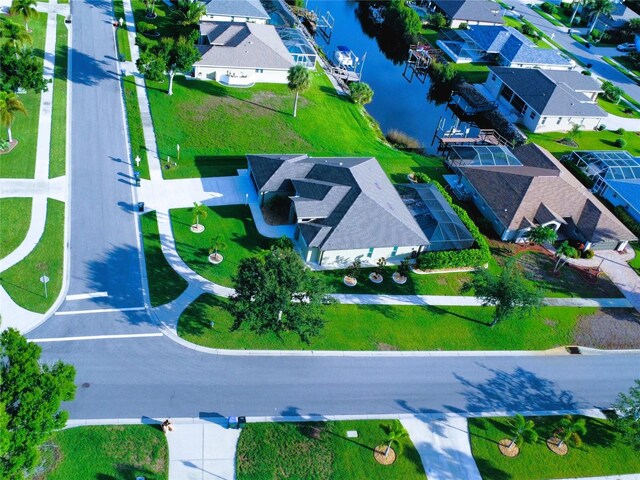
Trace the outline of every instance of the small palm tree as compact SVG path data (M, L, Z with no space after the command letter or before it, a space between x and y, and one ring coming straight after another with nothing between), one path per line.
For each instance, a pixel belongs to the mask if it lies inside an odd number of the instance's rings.
M527 235L527 238L529 242L537 245L541 245L545 243L554 243L557 239L557 232L553 228L546 226L539 226L530 229Z
M210 255L218 256L219 251L224 251L227 247L226 243L225 243L220 235L219 235L214 238L212 242L212 246L209 251Z
M566 263L571 254L575 252L575 248L569 245L568 241L563 241L556 249L556 254L557 260L554 266L554 273L558 272Z
M145 10L146 8L146 14L147 18L154 18L155 12L155 8L156 0L144 0Z
M302 65L295 65L289 69L288 76L288 86L290 90L294 91L296 95L295 98L294 109L293 113L294 119L297 115L297 109L299 93L308 89L311 84L311 77L307 68Z
M200 226L199 222L200 218L206 219L208 214L208 210L206 206L201 203L194 202L194 206L192 214L192 221L198 229Z
M17 97L15 93L0 92L0 123L7 128L8 135L8 139L10 143L13 141L11 127L15 119L15 114L19 112L27 115L27 111L24 105Z
M408 275L410 271L410 262L409 258L404 258L398 266L397 273L402 277L406 278Z
M384 273L384 269L386 266L387 262L386 258L382 257L381 257L376 261L376 266L374 270L376 276L380 277Z
M16 50L26 44L32 44L33 40L31 35L26 30L23 26L9 20L2 23L2 28L0 31L0 37L5 38L10 42L11 42Z
M585 418L574 419L573 415L566 415L559 423L559 427L557 436L560 438L560 442L558 443L558 447L562 446L565 442L572 440L575 446L580 446L582 442L581 436L586 435L587 431Z
M38 18L39 13L36 9L37 4L37 0L13 0L10 9L10 14L14 15L18 15L22 16L25 22L25 27L28 33L30 31L28 25L29 20Z
M353 263L347 267L346 272L347 277L349 277L353 279L357 279L361 266L361 260L357 258L353 261Z
M389 453L394 442L397 446L398 454L402 449L402 443L399 441L408 436L407 432L399 421L395 420L391 426L386 428L387 436L385 442L388 444L384 454L385 458Z
M522 414L516 414L509 422L512 433L511 441L507 448L511 448L516 445L522 442L522 441L533 442L537 441L538 435L535 429L535 423L531 420L527 420Z
M184 27L188 27L196 25L200 22L202 16L206 14L206 8L205 4L199 1L185 0L179 0L176 11L175 10L174 15L178 24Z
M567 133L566 138L572 140L576 137L581 133L582 125L576 123L572 123L572 125L570 129Z
M612 0L593 0L590 8L595 13L595 17L593 18L592 23L586 36L590 36L594 29L599 17L601 14L608 15L613 11L614 7Z

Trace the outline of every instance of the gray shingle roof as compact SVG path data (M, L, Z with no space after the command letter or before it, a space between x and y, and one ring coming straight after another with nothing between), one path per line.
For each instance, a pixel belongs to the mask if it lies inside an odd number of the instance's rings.
M597 92L601 91L600 85L592 78L575 71L559 71L501 67L488 67L495 74L525 102L541 115L561 116L568 117L576 116L585 117L605 117L606 113L595 103L590 103L588 98L582 92Z
M274 27L270 25L238 22L201 22L200 27L201 36L206 37L210 45L198 45L202 58L195 64L201 66L208 66L242 68L288 69L295 64L293 58L283 43Z
M500 24L504 23L503 19L499 12L501 8L500 4L487 0L432 0L450 19L455 19L465 21L474 21Z
M340 250L384 247L428 245L428 240L386 176L375 158L312 158L305 155L247 155L248 164L260 192L281 192L291 196L298 216L304 218L313 218L311 222L299 224L300 230L308 246L314 246L324 250Z
M211 0L206 3L206 13L210 15L240 17L248 17L268 20L270 17L259 0Z

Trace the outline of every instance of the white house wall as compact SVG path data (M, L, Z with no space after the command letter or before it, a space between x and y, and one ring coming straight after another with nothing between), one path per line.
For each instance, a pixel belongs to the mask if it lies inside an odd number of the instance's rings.
M451 22L450 28L454 29L459 28L461 24L465 23L470 26L477 25L500 25L504 24L500 20L500 16L495 22L486 22L470 20L458 19L453 19Z
M398 247L396 254L392 256L393 248L388 247L375 248L369 257L369 249L340 250L336 251L323 251L321 255L321 267L345 268L354 262L354 260L359 259L365 267L374 267L379 258L384 257L390 263L398 263L403 259L412 253L412 251L418 252L421 246L410 246L408 247Z
M255 69L243 68L235 68L195 65L195 77L199 79L204 79L219 80L223 75L227 75L229 72L233 75L239 76L246 75L253 78L255 83L278 83L282 84L287 83L287 78L288 70L282 70Z
M250 17L242 16L232 16L210 15L206 15L202 17L202 21L207 21L230 22L240 22L249 23L266 24L267 20L266 19Z

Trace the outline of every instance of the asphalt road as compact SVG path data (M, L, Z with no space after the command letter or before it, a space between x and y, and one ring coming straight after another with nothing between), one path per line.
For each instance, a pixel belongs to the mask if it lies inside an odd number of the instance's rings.
M103 418L183 417L243 415L362 414L515 410L522 411L606 407L640 375L640 356L623 354L594 356L538 356L364 357L222 356L200 353L177 344L165 337L143 337L42 343L44 362L60 359L76 365L78 390L75 400L66 406L72 419ZM73 35L72 163L70 295L107 291L110 296L64 302L61 311L143 306L135 216L130 212L134 194L130 182L131 167L122 161L127 158L122 109L116 69L110 2L74 0ZM144 311L89 314L57 315L29 334L29 338L62 337L158 332L156 324Z

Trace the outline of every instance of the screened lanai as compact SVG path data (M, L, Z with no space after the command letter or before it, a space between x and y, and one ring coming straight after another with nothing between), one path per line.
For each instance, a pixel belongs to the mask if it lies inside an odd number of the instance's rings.
M463 166L473 166L520 166L522 164L508 148L504 146L497 146L491 145L487 146L481 145L472 145L468 146L457 146L451 147L448 158L448 162L452 167Z

